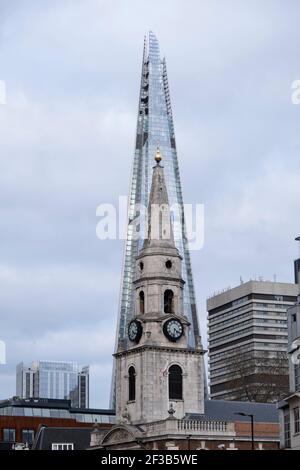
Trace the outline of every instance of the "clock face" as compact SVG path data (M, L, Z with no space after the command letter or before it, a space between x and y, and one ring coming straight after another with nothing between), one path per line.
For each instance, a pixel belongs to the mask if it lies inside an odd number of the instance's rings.
M141 323L137 320L132 320L129 325L128 328L128 336L130 340L130 341L138 343L139 342L142 335L142 327Z
M177 341L183 334L183 326L181 322L179 320L175 319L169 319L164 323L163 330L164 333L167 338L172 341Z

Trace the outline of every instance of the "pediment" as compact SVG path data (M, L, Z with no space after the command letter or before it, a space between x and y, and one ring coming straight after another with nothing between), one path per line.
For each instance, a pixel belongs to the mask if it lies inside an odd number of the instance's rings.
M102 445L106 445L113 444L128 442L136 442L136 440L142 438L143 434L137 427L128 425L116 425L105 434L102 441Z

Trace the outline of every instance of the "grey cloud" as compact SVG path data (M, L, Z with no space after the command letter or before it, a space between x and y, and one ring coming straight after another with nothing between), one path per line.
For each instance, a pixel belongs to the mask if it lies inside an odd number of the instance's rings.
M20 360L49 359L69 359L92 364L92 402L94 406L107 406L110 382L111 354L113 350L121 270L123 245L121 241L100 242L96 237L96 208L100 202L116 202L119 195L127 194L133 153L143 36L151 28L157 34L167 61L184 197L186 202L201 202L205 204L205 246L200 252L191 252L203 336L206 329L205 298L214 291L256 275L271 278L275 272L280 281L292 280L292 260L296 253L293 238L298 232L299 194L299 129L300 107L290 104L291 82L299 78L299 2L290 0L288 8L282 1L208 1L189 0L148 1L46 0L42 2L13 0L0 4L0 79L6 80L8 104L0 107L0 339L7 340L8 364L0 367L0 399L14 394L14 366Z

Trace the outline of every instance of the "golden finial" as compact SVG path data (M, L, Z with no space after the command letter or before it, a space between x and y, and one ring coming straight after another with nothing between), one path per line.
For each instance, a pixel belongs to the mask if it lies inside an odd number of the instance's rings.
M155 161L159 164L162 159L162 157L160 151L159 145L157 145L157 148L155 157Z

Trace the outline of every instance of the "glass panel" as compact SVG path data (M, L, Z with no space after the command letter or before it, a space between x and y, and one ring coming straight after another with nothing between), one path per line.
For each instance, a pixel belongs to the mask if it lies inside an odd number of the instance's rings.
M15 407L13 410L13 415L16 416L24 416L24 408L20 407Z
M84 415L78 414L74 414L76 421L80 422L84 422Z
M5 429L3 429L3 438L4 442L15 442L15 429L9 428Z
M50 417L50 410L48 409L41 409L41 416L46 417Z
M34 436L34 431L32 430L22 430L22 442L24 443L28 443L30 446L33 442Z

